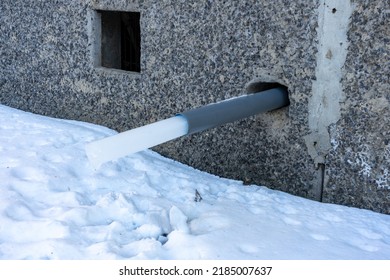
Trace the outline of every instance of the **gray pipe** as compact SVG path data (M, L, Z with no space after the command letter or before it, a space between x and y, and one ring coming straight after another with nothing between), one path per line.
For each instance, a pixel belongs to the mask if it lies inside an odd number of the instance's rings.
M217 103L211 104L198 108L194 109L178 114L186 119L188 123L188 135L225 124L231 122L252 116L253 115L277 109L289 105L288 91L283 87L279 87L239 97Z
M108 161L155 146L182 136L198 132L254 115L260 113L277 109L289 105L287 89L280 87L235 98L188 111L171 118L127 131L102 139L87 144L86 151L92 165L97 168L102 164Z

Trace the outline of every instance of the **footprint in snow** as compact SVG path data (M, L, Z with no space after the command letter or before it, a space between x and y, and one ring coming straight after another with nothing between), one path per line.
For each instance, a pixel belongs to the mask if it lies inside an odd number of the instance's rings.
M173 230L180 231L186 233L190 232L189 231L189 228L187 223L188 219L186 215L178 208L176 206L172 206L169 213L169 218L171 226Z

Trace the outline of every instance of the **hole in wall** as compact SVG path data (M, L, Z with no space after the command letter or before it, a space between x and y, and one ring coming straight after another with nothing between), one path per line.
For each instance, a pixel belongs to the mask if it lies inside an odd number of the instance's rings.
M271 89L276 88L281 88L285 89L289 94L288 87L279 83L273 82L250 82L246 87L246 91L248 94L255 93ZM287 100L288 104L286 105L287 107L290 103L290 100ZM289 96L286 97L289 98Z
M281 84L274 82L252 82L254 83L250 83L246 88L246 92L249 93L254 93L263 91L268 90L273 88L282 87L286 89L287 91L287 87Z
M108 68L118 69L127 71L140 72L141 43L140 24L140 12L108 11L104 11L100 10L96 12L100 13L100 27L101 31L100 38L100 66Z
M253 82L249 84L248 84L246 88L246 92L249 94L251 93L255 93L271 89L281 87L285 89L288 93L288 87L279 83L275 82Z

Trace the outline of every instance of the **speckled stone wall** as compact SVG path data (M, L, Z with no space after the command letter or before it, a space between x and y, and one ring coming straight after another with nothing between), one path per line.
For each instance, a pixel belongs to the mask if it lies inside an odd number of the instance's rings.
M249 83L259 81L267 82L272 81L286 85L289 89L292 105L288 108L211 130L158 147L158 151L192 166L221 176L243 180L247 183L255 183L316 199L320 180L319 175L306 152L306 147L302 137L307 133L307 97L310 93L312 80L314 76L316 44L317 2L296 1L287 6L281 1L144 1L143 6L146 11L143 17L145 34L143 43L145 56L149 55L143 73L152 79L143 84L143 93L151 101L157 96L162 96L162 104L156 103L157 110L150 112L160 118L198 106L244 94Z
M324 190L324 201L368 208L390 213L390 3L386 1L360 1L354 1L354 8L348 33L350 44L344 70L342 84L345 95L345 100L342 104L340 121L330 128L334 141L327 159L326 186Z
M389 52L389 10L384 1L355 1L348 33L349 46L341 83L345 100L341 102L340 117L337 122L324 125L329 132L328 142L331 148L314 147L320 134L312 124L313 114L308 107L314 96L313 85L317 78L319 45L319 7L327 7L323 13L335 13L333 0L303 1L272 1L166 0L162 1L142 0L60 0L56 1L32 0L1 0L0 8L0 103L45 115L94 122L122 131L168 117L185 110L246 93L254 82L276 82L288 87L291 105L287 108L264 114L170 142L155 148L158 152L205 171L221 176L242 180L246 183L255 183L312 199L349 205L390 213L389 200L389 136L388 132L389 72L388 56ZM101 68L96 61L97 30L97 10L139 11L141 15L141 74Z
M137 102L132 96L132 92L140 92L140 76L118 71L104 71L94 66L91 50L91 10L92 4L87 1L68 0L50 1L38 0L16 1L4 0L0 4L0 102L18 108L45 115L100 123L117 128L125 128L131 113L131 107ZM118 8L127 8L138 5L129 3ZM128 3L131 1L122 1Z

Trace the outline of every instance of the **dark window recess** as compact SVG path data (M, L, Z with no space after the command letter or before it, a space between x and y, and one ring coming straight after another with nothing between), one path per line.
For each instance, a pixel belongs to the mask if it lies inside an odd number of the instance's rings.
M101 14L101 66L129 71L140 72L140 12L134 12L104 11L99 11Z

